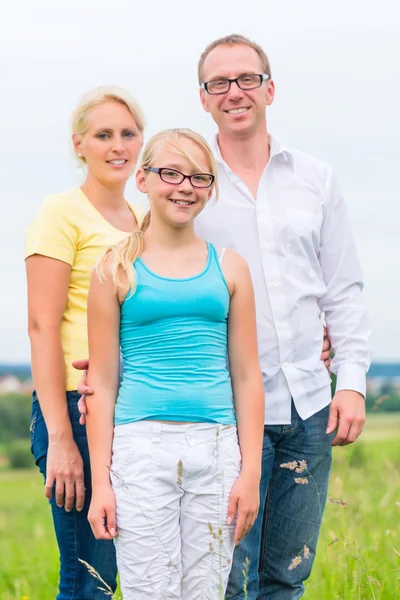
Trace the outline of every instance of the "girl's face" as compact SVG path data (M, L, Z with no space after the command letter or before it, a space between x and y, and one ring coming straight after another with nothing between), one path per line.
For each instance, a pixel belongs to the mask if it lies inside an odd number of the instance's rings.
M135 120L126 106L116 101L107 101L91 109L88 118L88 128L83 136L73 135L74 148L77 154L84 157L87 165L89 177L93 178L107 187L124 184L133 172L136 165L143 141Z
M179 142L184 151L188 154L200 168L195 168L188 159L178 151L167 150L161 143L155 152L151 167L157 169L163 168L162 179L158 173L141 168L137 171L137 186L140 191L148 194L151 205L152 214L158 213L162 220L173 226L182 227L192 222L203 209L212 194L213 186L207 187L197 187L198 184L203 185L209 182L210 166L209 161L205 152L197 143L181 135ZM187 177L179 183L173 182L180 179L181 175L175 173L176 170L185 175L197 175L191 182Z

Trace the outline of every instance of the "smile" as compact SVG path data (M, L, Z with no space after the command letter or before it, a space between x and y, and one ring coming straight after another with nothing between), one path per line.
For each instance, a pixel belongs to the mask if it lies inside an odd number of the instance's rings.
M170 199L170 201L178 205L183 206L188 206L192 205L196 203L195 201L186 201L180 200Z
M241 107L243 108L230 109L225 111L226 113L231 114L241 114L248 111L249 109L249 107Z
M108 163L116 166L120 166L125 164L128 162L127 159L112 159L114 160L105 161Z

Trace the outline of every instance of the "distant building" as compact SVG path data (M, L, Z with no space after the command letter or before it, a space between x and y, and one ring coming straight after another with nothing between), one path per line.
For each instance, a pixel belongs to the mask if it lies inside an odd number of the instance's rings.
M33 390L33 383L31 379L24 380L20 380L17 376L13 375L6 375L0 378L0 395L13 394L25 394L30 395Z
M22 382L15 376L11 375L0 378L0 394L17 393L20 391Z

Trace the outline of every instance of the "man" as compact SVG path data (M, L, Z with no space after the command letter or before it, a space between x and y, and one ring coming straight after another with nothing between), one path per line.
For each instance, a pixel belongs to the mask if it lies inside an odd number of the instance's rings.
M275 90L267 57L261 47L241 36L231 35L211 43L201 55L198 69L201 103L219 127L215 148L219 172L219 200L210 202L198 220L198 233L219 247L228 246L238 251L249 263L255 289L260 361L264 379L266 401L264 443L259 515L253 528L236 549L226 599L244 600L244 580L246 576L248 600L263 599L281 600L300 598L313 563L328 486L332 446L353 443L361 432L365 418L365 375L370 361L368 316L361 300L361 273L345 207L331 168L322 162L298 151L290 150L268 135L265 109L273 102ZM330 377L320 357L323 340L321 313L325 314L328 331L335 353L332 369L337 375L336 393L331 404Z
M226 599L234 600L244 599L242 570L248 560L248 599L293 599L303 596L304 582L311 572L327 490L331 459L331 446L353 443L361 432L365 418L365 375L370 363L368 315L361 301L361 273L347 214L336 180L329 166L301 152L290 150L268 135L265 108L273 103L275 91L268 59L261 47L241 36L231 35L211 43L202 54L198 68L201 103L219 128L214 148L218 163L220 195L218 202L212 201L198 218L198 233L218 246L228 246L239 252L248 261L255 289L260 360L265 386L265 430L259 516L253 528L236 549ZM323 330L320 317L324 312L329 336L335 352L331 370L337 374L336 392L331 405L330 377L320 358Z

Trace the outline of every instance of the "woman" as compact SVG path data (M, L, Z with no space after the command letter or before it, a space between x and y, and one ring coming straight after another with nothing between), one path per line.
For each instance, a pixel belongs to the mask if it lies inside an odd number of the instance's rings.
M94 392L87 400L87 425L92 472L93 495L88 517L96 538L116 541L117 557L124 599L202 598L212 600L224 597L234 547L252 526L258 511L264 412L264 394L257 350L254 296L248 267L242 258L231 250L218 250L195 234L194 221L212 195L217 169L211 150L201 136L189 130L167 130L153 137L146 146L136 182L140 191L148 194L152 211L143 220L142 229L108 251L92 277L88 303L89 367L88 382ZM118 391L120 346L124 362L123 381Z
M80 377L71 362L87 354L86 306L92 268L108 246L123 239L139 226L139 213L128 204L124 197L125 184L134 171L142 145L144 122L141 111L129 93L119 88L100 87L83 96L72 117L73 146L79 161L86 169L86 179L82 186L47 198L27 232L25 252L28 287L29 334L31 342L32 369L34 385L31 432L32 450L37 464L45 479L45 494L51 504L61 563L58 600L106 598L96 580L81 561L89 563L112 589L116 589L116 566L114 545L110 542L96 540L87 521L91 492L90 466L85 427L79 424L77 385Z

